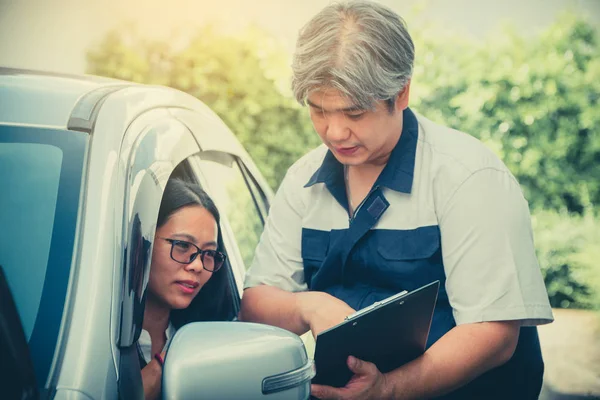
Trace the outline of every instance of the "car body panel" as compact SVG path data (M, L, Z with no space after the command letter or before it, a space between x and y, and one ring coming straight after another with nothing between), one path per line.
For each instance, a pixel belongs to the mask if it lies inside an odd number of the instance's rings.
M66 127L74 106L83 95L97 88L108 85L121 84L127 83L105 78L58 74L9 68L0 68L0 121L4 123L15 123L29 125L36 125L60 127Z
M149 258L144 260L144 269L140 278L130 264L138 229L145 251L151 251L158 209L167 180L178 164L186 158L199 184L209 189L204 171L192 155L214 152L227 153L240 161L259 190L262 204L260 212L264 218L273 194L249 155L231 131L212 110L192 96L170 88L135 84L108 79L50 74L0 68L0 124L67 127L88 132L90 137L80 196L79 219L61 328L52 366L46 382L41 382L51 397L63 399L83 399L118 398L123 380L120 371L122 354L130 354L140 328L134 324L140 303L138 286L145 287L148 278ZM228 252L239 303L245 269L230 225L225 214L221 223L224 244ZM138 382L124 391L139 394Z

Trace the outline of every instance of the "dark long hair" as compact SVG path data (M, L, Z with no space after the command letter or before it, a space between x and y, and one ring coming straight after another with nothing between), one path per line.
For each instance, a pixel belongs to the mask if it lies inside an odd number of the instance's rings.
M177 330L186 323L198 321L212 321L231 320L234 314L231 288L229 284L230 274L227 260L220 269L213 274L187 308L179 310L172 310L170 317L172 323ZM176 179L170 179L167 184L162 199L157 221L157 229L165 224L171 215L183 207L193 205L199 205L208 211L215 218L218 227L220 222L220 215L213 201L199 185ZM218 247L223 251L223 245L220 228L218 229Z

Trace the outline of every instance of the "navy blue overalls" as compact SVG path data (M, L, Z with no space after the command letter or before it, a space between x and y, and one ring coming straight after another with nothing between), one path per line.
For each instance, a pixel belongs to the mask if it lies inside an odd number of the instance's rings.
M408 194L411 192L418 133L418 123L413 113L408 108L404 112L404 126L400 140L392 152L388 163L350 222L348 229L326 231L302 228L302 254L306 281L310 290L326 292L344 301L356 311L403 290L411 291L435 280L440 280L440 289L427 345L427 348L456 325L445 288L445 274L443 264L439 226L425 226L410 230L371 229L390 206L383 193L382 187ZM543 373L543 362L536 327L522 327L517 347L513 356L506 364L489 371L462 388L443 397L445 399L537 399L541 388ZM324 183L331 194L344 209L348 210L343 167L329 151L321 166L306 185L308 187L318 183Z

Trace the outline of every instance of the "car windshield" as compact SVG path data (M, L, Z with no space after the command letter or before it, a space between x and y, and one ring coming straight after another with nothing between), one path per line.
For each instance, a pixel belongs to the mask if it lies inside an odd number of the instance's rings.
M37 382L41 388L45 385L57 342L71 267L77 220L81 181L88 135L84 133L45 128L4 125L0 125L0 190L3 194L0 198L0 264L4 270L19 313L32 358Z

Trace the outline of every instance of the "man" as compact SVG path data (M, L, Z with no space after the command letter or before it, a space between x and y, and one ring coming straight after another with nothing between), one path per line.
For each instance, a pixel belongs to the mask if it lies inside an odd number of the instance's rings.
M402 290L412 290L437 279L441 282L426 354L393 371L382 375L374 364L350 357L347 365L356 375L343 389L313 384L312 395L321 398L346 399L406 399L423 398L536 399L541 387L543 367L536 325L551 322L552 314L534 250L528 206L516 180L498 158L473 137L435 124L408 109L414 53L413 43L400 17L383 5L361 1L327 6L300 31L293 63L293 88L296 98L309 107L312 122L324 145L307 154L290 168L277 193L253 263L248 273L242 304L241 319L276 325L300 334L310 329L314 335L342 321L346 315Z

